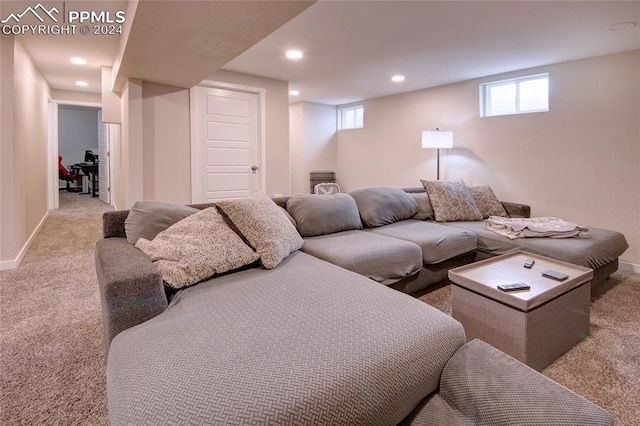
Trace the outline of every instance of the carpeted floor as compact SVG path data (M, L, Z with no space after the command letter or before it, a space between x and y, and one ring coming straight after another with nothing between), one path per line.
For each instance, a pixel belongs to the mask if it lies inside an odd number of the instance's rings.
M32 243L19 268L0 272L0 425L108 425L105 389L105 356L102 338L101 310L93 257L94 244L101 236L102 212L112 208L97 199L63 190L60 194L60 209L51 213Z
M591 335L558 359L544 370L543 374L606 409L613 414L616 425L640 425L640 274L623 271L619 271L592 291L591 306ZM450 285L442 285L419 296L419 299L451 315L451 294Z
M105 356L102 338L101 310L93 259L94 244L101 236L101 214L110 207L97 200L61 191L61 208L51 214L34 240L18 269L0 272L0 424L5 425L104 425L108 424L105 389ZM610 411L614 416L617 425L635 425L640 421L640 274L619 272L595 290L592 297L591 336L560 358L545 370L544 374ZM450 286L443 285L420 296L421 300L450 314Z

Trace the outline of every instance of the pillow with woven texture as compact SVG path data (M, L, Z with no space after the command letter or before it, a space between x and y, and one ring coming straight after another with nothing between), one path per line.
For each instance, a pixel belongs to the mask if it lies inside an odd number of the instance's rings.
M135 246L147 255L158 268L165 282L171 287L177 289L197 283L214 275L233 270L255 262L259 257L227 224L223 216L218 213L214 206L197 212L178 222L161 232L151 241L144 238L138 239Z
M273 202L269 196L262 192L257 192L246 198L219 201L215 204L229 219L260 256L262 265L267 269L272 269L291 253L301 248L303 244L302 238L291 221L287 217L284 210Z
M496 216L507 217L508 215L502 204L494 193L489 185L477 185L469 187L469 190L475 202L483 217L483 218L487 218L491 216Z
M418 212L411 218L418 220L432 220L435 218L433 208L430 199L426 193L409 193L415 200L418 206Z
M356 202L363 224L370 228L378 227L411 218L417 213L418 207L413 197L399 188L387 186L378 186L374 187L367 187L353 190L349 192Z
M126 237L128 242L135 244L139 238L144 238L147 240L151 240L155 238L157 234L165 230L174 224L187 217L199 211L198 209L184 205L158 201L138 201L132 207L124 223Z
M455 181L431 181L421 180L431 201L433 208L436 221L441 222L464 221L478 221L483 219L482 215L479 210L467 186L463 180Z
M304 237L309 237L334 233L342 231L362 229L362 224L357 206L355 201L350 195L343 193L338 193L329 195L306 194L291 197L287 203L287 210L295 220L299 234Z

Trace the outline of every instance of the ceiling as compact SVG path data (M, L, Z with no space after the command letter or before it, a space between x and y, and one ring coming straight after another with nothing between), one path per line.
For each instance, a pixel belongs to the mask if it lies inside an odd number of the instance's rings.
M325 1L321 0L222 68L228 70L288 81L291 89L300 90L300 96L290 98L290 102L309 101L335 105L447 84L512 71L556 63L640 49L640 1ZM632 20L639 25L627 31L609 31L609 25ZM284 50L294 48L304 51L305 57L295 62L284 58ZM406 81L392 84L390 77L396 74L405 75Z
M640 49L640 1L319 1L309 7L310 2L296 9L291 2L245 2L239 9L213 1L141 1L145 15L136 16L127 41L119 35L103 36L18 36L52 89L101 92L101 66L111 66L123 47L126 76L184 87L218 68L291 82L289 88L301 91L299 96L290 98L290 102L309 101L335 105L447 84L532 67ZM128 1L41 1L44 5L57 4L68 8L89 4L91 10L132 10ZM21 9L38 1L2 1L0 15L5 18L9 9ZM284 51L293 47L304 52L304 58L297 61L286 60ZM609 25L628 21L639 23L633 29L610 32ZM70 56L84 56L89 62L84 67L69 63ZM207 19L199 19L194 26L195 14L215 18L205 31L193 30L207 25ZM390 76L401 73L407 79L401 83L391 83ZM256 8L255 15L265 19L246 19L250 8ZM81 89L75 85L75 80L86 80L90 86ZM226 55L218 55L212 46L220 46ZM147 54L159 45L156 56ZM257 24L262 26L261 32L252 30ZM179 72L194 70L188 77ZM159 69L168 70L163 76L158 74ZM243 29L250 37L239 36Z

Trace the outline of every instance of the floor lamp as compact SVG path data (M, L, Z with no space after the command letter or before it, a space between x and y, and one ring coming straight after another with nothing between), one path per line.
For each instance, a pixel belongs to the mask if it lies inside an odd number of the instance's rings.
M453 148L453 132L440 130L437 127L435 131L422 131L422 149L437 149L437 180L441 179L440 178L440 148Z

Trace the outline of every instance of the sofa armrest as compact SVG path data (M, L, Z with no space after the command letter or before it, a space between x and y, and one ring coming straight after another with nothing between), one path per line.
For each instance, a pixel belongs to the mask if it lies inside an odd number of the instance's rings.
M510 202L501 201L501 203L505 209L509 217L519 217L530 218L530 206L528 205Z
M408 419L412 425L425 424L441 424L434 419L445 419L450 424L488 424L517 425L521 424L542 425L613 425L613 419L610 413L506 354L480 340L476 339L462 346L449 360L442 372L439 392L430 396L417 412Z
M124 238L108 238L97 241L95 251L95 261L101 300L105 344L108 351L112 339L120 332L141 323L158 315L167 308L168 303L163 284L162 276L157 268L144 253L131 244Z

